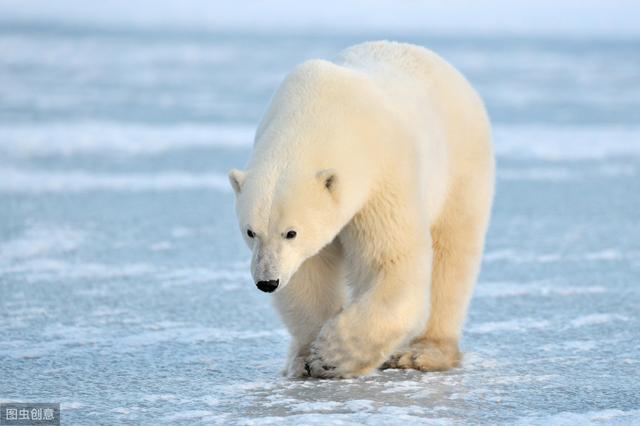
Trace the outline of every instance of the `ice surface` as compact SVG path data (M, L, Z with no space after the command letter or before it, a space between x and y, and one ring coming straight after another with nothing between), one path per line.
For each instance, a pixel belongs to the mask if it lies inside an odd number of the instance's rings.
M21 170L6 168L8 169L0 169L0 191L7 192L27 193L62 192L67 193L71 192L120 191L170 191L190 189L210 189L227 192L231 192L226 175L220 174L196 174L185 172L168 171L161 173L146 174L130 173L113 174L99 173L88 173L84 171L72 170L61 172L45 172L38 170Z
M422 37L406 39L434 48L465 72L482 93L493 119L498 167L497 195L483 266L462 344L466 356L462 368L441 374L387 370L368 377L342 381L286 380L280 376L289 339L265 295L255 289L248 272L249 257L238 232L226 176L228 168L242 166L248 155L254 127L275 86L292 65L308 57L332 57L339 49L371 36L259 36L243 33L155 31L15 25L0 30L0 401L61 401L64 424L388 424L640 424L640 244L640 43L632 41Z

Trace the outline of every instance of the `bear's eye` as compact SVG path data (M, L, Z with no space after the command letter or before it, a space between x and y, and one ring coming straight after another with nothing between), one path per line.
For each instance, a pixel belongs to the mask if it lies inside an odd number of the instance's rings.
M250 229L247 230L247 235L249 238L253 238L255 237L255 233Z
M291 230L287 232L285 236L286 239L292 239L296 238L297 234L298 233L294 230Z

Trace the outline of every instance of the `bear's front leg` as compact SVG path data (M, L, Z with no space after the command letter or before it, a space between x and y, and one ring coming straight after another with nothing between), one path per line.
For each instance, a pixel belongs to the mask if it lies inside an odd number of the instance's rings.
M342 267L342 255L340 243L336 240L327 246L316 255L306 260L284 288L276 292L274 296L274 303L280 315L292 336L287 363L282 374L290 378L300 378L308 375L305 366L305 362L309 355L311 343L316 339L323 325L341 309L345 300L345 288Z
M286 365L282 373L286 378L302 378L308 376L306 369L306 360L310 353L310 344L301 345L296 341L294 340L291 345Z
M367 374L381 365L391 354L427 317L431 258L431 251L425 248L420 255L408 255L403 259L396 258L379 271L371 284L362 290L351 305L325 324L317 337L311 345L309 354L306 360L305 369L310 376L321 378L348 378Z

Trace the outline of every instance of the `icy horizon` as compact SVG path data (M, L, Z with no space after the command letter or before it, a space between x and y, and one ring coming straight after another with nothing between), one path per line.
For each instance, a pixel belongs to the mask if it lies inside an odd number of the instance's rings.
M433 1L414 1L397 2L385 0L341 2L332 0L316 3L288 0L237 2L190 0L179 2L143 0L134 3L121 0L97 3L74 0L64 0L45 4L36 0L6 0L0 4L0 23L46 23L79 26L110 26L141 29L156 29L161 28L224 31L291 32L321 34L347 34L373 32L381 36L397 34L435 34L469 36L503 35L585 38L640 38L640 26L636 25L640 12L640 4L629 0L606 3L596 0L554 2L550 0L511 2L507 0L493 0L489 2L474 2L466 0L455 0L444 3Z

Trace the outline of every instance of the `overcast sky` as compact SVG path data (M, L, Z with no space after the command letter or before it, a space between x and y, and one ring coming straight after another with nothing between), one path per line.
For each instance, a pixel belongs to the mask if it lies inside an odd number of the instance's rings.
M581 37L585 36L640 37L640 0L461 0L432 1L404 0L326 0L314 1L292 0L219 1L203 0L103 0L99 1L81 0L0 0L0 22L15 21L42 21L89 25L99 24L144 27L183 27L214 30L222 28L255 29L271 31L301 30L309 32L354 32L369 30L415 33L420 32L460 34L537 34Z

